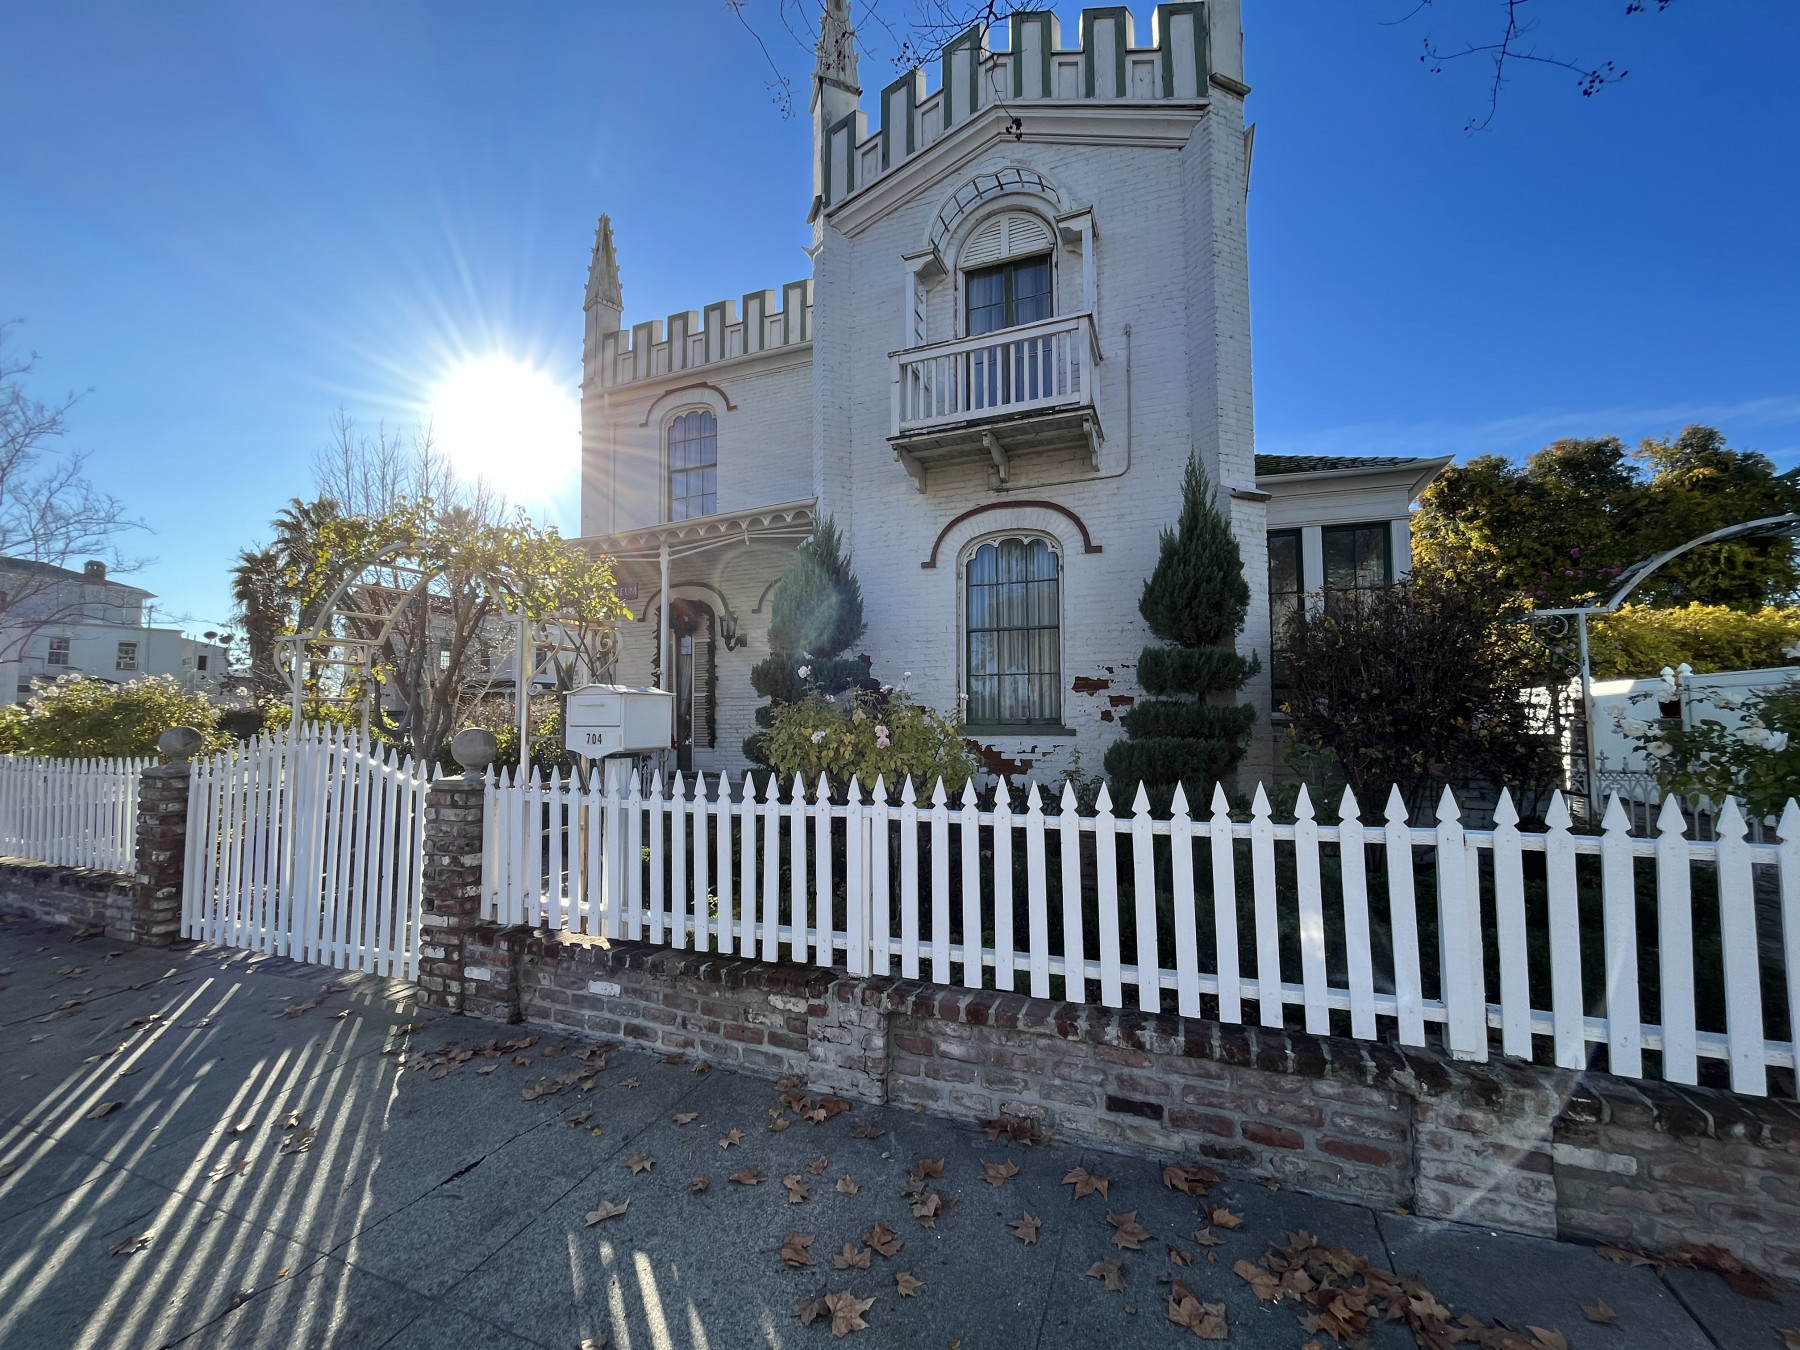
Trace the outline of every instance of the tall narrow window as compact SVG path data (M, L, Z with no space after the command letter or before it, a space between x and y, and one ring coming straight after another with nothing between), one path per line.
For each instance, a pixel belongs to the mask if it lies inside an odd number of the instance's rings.
M1299 610L1303 594L1302 541L1299 531L1271 532L1267 538L1272 644L1272 679L1277 688L1285 687L1281 655L1289 623Z
M972 336L1051 318L1051 264L1048 256L1038 256L967 272L967 335Z
M982 544L969 559L966 571L967 686L968 690L967 722L978 725L1053 724L1060 720L1059 558L1044 540L1012 538Z
M697 410L680 415L670 424L668 436L669 486L669 520L676 521L715 514L717 510L716 477L717 467L717 427L715 415L709 410Z
M1344 602L1357 603L1367 594L1385 589L1393 579L1390 527L1386 522L1326 528L1322 533L1325 597L1328 606Z
M71 664L71 639L67 637L51 637L49 641L47 664L51 666L59 666L66 667Z

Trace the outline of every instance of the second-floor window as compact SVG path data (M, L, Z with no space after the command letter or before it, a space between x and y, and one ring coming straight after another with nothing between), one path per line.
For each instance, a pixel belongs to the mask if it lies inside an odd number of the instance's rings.
M47 661L48 666L59 666L66 667L71 664L71 639L66 637L50 637Z
M115 670L123 672L136 671L138 667L138 644L134 642L122 642L117 643Z
M716 476L717 472L717 425L715 415L709 410L696 410L677 416L670 425L668 435L669 519L675 521L715 514L717 510Z
M972 336L1051 318L1051 262L1047 254L967 271L967 335Z

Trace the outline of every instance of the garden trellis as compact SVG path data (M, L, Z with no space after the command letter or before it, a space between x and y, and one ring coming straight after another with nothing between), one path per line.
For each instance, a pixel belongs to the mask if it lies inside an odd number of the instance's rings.
M483 913L490 921L884 975L1239 1022L1288 1026L1291 1008L1307 1032L1424 1045L1431 1026L1456 1057L1485 1060L1494 1030L1504 1054L1530 1058L1538 1042L1561 1068L1586 1069L1601 1046L1612 1073L1639 1078L1651 1053L1668 1081L1696 1083L1702 1060L1723 1060L1736 1091L1765 1094L1769 1067L1793 1067L1797 985L1772 972L1785 996L1765 1000L1757 893L1774 894L1786 967L1800 966L1800 807L1790 802L1776 827L1780 843L1752 844L1735 802L1718 812L1712 840L1690 840L1677 802L1664 802L1655 837L1638 837L1615 799L1598 834L1576 833L1562 794L1554 796L1541 829L1525 829L1504 793L1490 830L1466 830L1447 791L1432 827L1414 827L1396 792L1373 824L1347 791L1336 824L1321 823L1304 788L1291 821L1278 823L1260 786L1247 819L1235 819L1222 791L1199 819L1178 794L1170 819L1154 819L1141 789L1129 815L1116 815L1104 790L1093 815L1079 814L1071 786L1052 804L1035 784L1016 802L1004 791L985 810L970 786L953 802L941 783L923 800L908 780L892 801L883 783L842 792L702 775L607 787L559 775L514 781L489 772L486 780Z

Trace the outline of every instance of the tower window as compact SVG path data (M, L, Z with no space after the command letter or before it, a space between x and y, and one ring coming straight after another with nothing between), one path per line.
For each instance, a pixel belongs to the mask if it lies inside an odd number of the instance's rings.
M709 410L696 410L680 415L670 424L668 436L669 492L669 520L676 521L715 514L717 510L716 476L717 470L717 427L715 415Z
M1051 318L1051 264L1048 256L1039 256L967 272L967 334L973 336Z

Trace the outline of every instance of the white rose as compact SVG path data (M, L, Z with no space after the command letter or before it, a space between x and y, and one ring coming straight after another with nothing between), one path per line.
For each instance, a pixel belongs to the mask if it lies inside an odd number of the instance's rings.
M1771 733L1765 728L1758 725L1752 725L1741 728L1736 734L1738 739L1746 745L1756 748L1763 748L1767 746L1771 738Z
M1672 753L1672 747L1665 741L1657 741L1645 747L1647 753L1658 758L1663 758Z
M821 744L826 734L824 730L817 730L811 734L811 740L812 744L816 745Z
M1779 753L1788 749L1790 743L1788 733L1780 731L1770 731L1764 746L1766 750L1775 753Z
M1636 738L1645 735L1649 730L1649 724L1641 719L1625 718L1620 721L1620 728L1626 736Z

